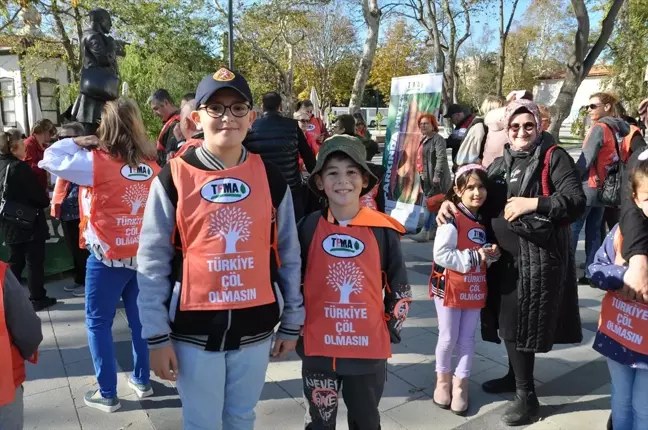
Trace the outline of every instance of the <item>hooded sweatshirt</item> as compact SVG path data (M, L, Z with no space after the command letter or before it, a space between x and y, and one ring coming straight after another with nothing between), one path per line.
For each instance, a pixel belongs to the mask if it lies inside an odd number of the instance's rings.
M488 133L487 135L482 158L482 165L487 168L493 161L495 159L503 155L504 147L507 142L507 138L505 128L505 121L506 107L502 107L491 111L485 116L484 123L488 128Z
M601 123L610 126L616 135L619 142L629 133L630 129L629 124L620 118L612 117L603 117L598 123L593 126L584 143L582 153L576 164L583 186L587 201L586 206L602 206L598 196L598 190L589 186L588 179L590 167L597 162L597 157L604 143L604 125L598 124Z

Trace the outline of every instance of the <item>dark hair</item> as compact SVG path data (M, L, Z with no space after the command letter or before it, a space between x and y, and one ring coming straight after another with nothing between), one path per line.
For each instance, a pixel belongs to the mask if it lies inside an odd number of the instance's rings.
M355 119L353 115L347 114L342 114L337 117L336 121L341 125L344 130L344 134L355 136Z
M361 124L366 125L366 123L362 114L358 112L357 112L353 114L354 119L356 120L356 124Z
M488 176L485 170L474 168L476 169L471 169L464 172L455 179L454 186L461 192L457 194L452 186L447 195L446 199L451 201L456 204L461 203L461 196L460 194L464 192L470 178L473 174L477 176L485 187L486 187L488 180Z
M303 106L305 108L312 107L313 107L313 104L311 100L307 99L298 102L296 106L296 110L300 110Z
M21 131L15 128L12 128L6 131L0 131L0 154L7 155L11 153L12 149L16 149L15 148L17 144L23 137Z
M56 130L56 128L51 120L47 119L41 119L35 123L31 130L31 134L41 134L46 132L49 133L54 133Z
M282 98L278 92L273 91L267 93L262 96L262 107L264 111L277 111L280 107L282 103Z
M636 164L631 173L630 178L630 188L631 194L634 198L636 191L640 184L642 178L648 178L648 159L644 160L641 160Z
M147 104L150 104L154 102L158 102L158 103L162 102L166 100L167 101L171 104L173 105L174 103L172 98L168 91L165 89L156 89L152 94L147 101Z
M622 119L628 123L628 124L633 125L637 127L640 127L640 123L639 122L636 118L629 116L625 114L621 114L620 117Z
M186 93L182 98L182 101L187 102L189 102L195 99L196 97L196 93L192 92L188 92L190 93Z
M360 164L356 163L349 155L341 151L336 151L329 154L323 164L322 168L320 172L324 170L332 160L339 161L351 161L354 167L358 168L363 174L367 173Z

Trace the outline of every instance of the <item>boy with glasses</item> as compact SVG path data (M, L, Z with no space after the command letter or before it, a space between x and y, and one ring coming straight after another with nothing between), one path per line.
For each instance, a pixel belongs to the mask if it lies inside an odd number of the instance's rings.
M191 118L204 129L204 144L169 162L154 181L148 199L140 239L138 255L139 308L143 328L142 334L149 342L151 368L162 379L176 381L183 406L183 429L253 429L255 418L254 408L260 397L270 356L283 357L294 349L304 317L303 299L300 289L300 252L290 191L279 170L245 149L242 143L253 120L251 91L243 76L224 68L200 81L196 93L196 108ZM280 324L275 343L271 346L275 325Z

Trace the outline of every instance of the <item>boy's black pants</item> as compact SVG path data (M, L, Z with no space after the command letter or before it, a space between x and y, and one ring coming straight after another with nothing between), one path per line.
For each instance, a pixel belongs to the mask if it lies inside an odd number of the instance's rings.
M348 410L348 425L350 430L381 430L378 406L383 393L386 375L386 368L382 365L376 373L357 375L340 375L333 371L308 370L302 367L302 379L305 397L309 406L306 415L306 430L334 430L336 426L336 421L338 406L338 395L341 389L343 398Z

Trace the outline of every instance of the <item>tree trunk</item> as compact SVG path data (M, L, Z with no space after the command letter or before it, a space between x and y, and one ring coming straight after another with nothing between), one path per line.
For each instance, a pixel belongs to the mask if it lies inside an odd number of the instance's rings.
M580 85L589 72L611 36L617 15L624 1L620 0L614 1L602 23L600 34L588 53L590 30L589 15L584 0L571 0L572 6L578 23L578 27L575 37L574 50L568 61L566 75L558 97L552 107L552 122L549 132L559 141L559 131L565 119L569 116L575 95Z
M503 96L503 88L502 90L504 72L505 68L505 47L504 24L504 0L499 0L500 24L500 50L498 58L498 65L497 86L496 91L498 96L501 97Z
M349 105L350 114L360 112L364 91L371 70L378 41L381 12L377 4L377 0L363 0L363 13L365 21L367 25L367 30L362 55L355 78Z

